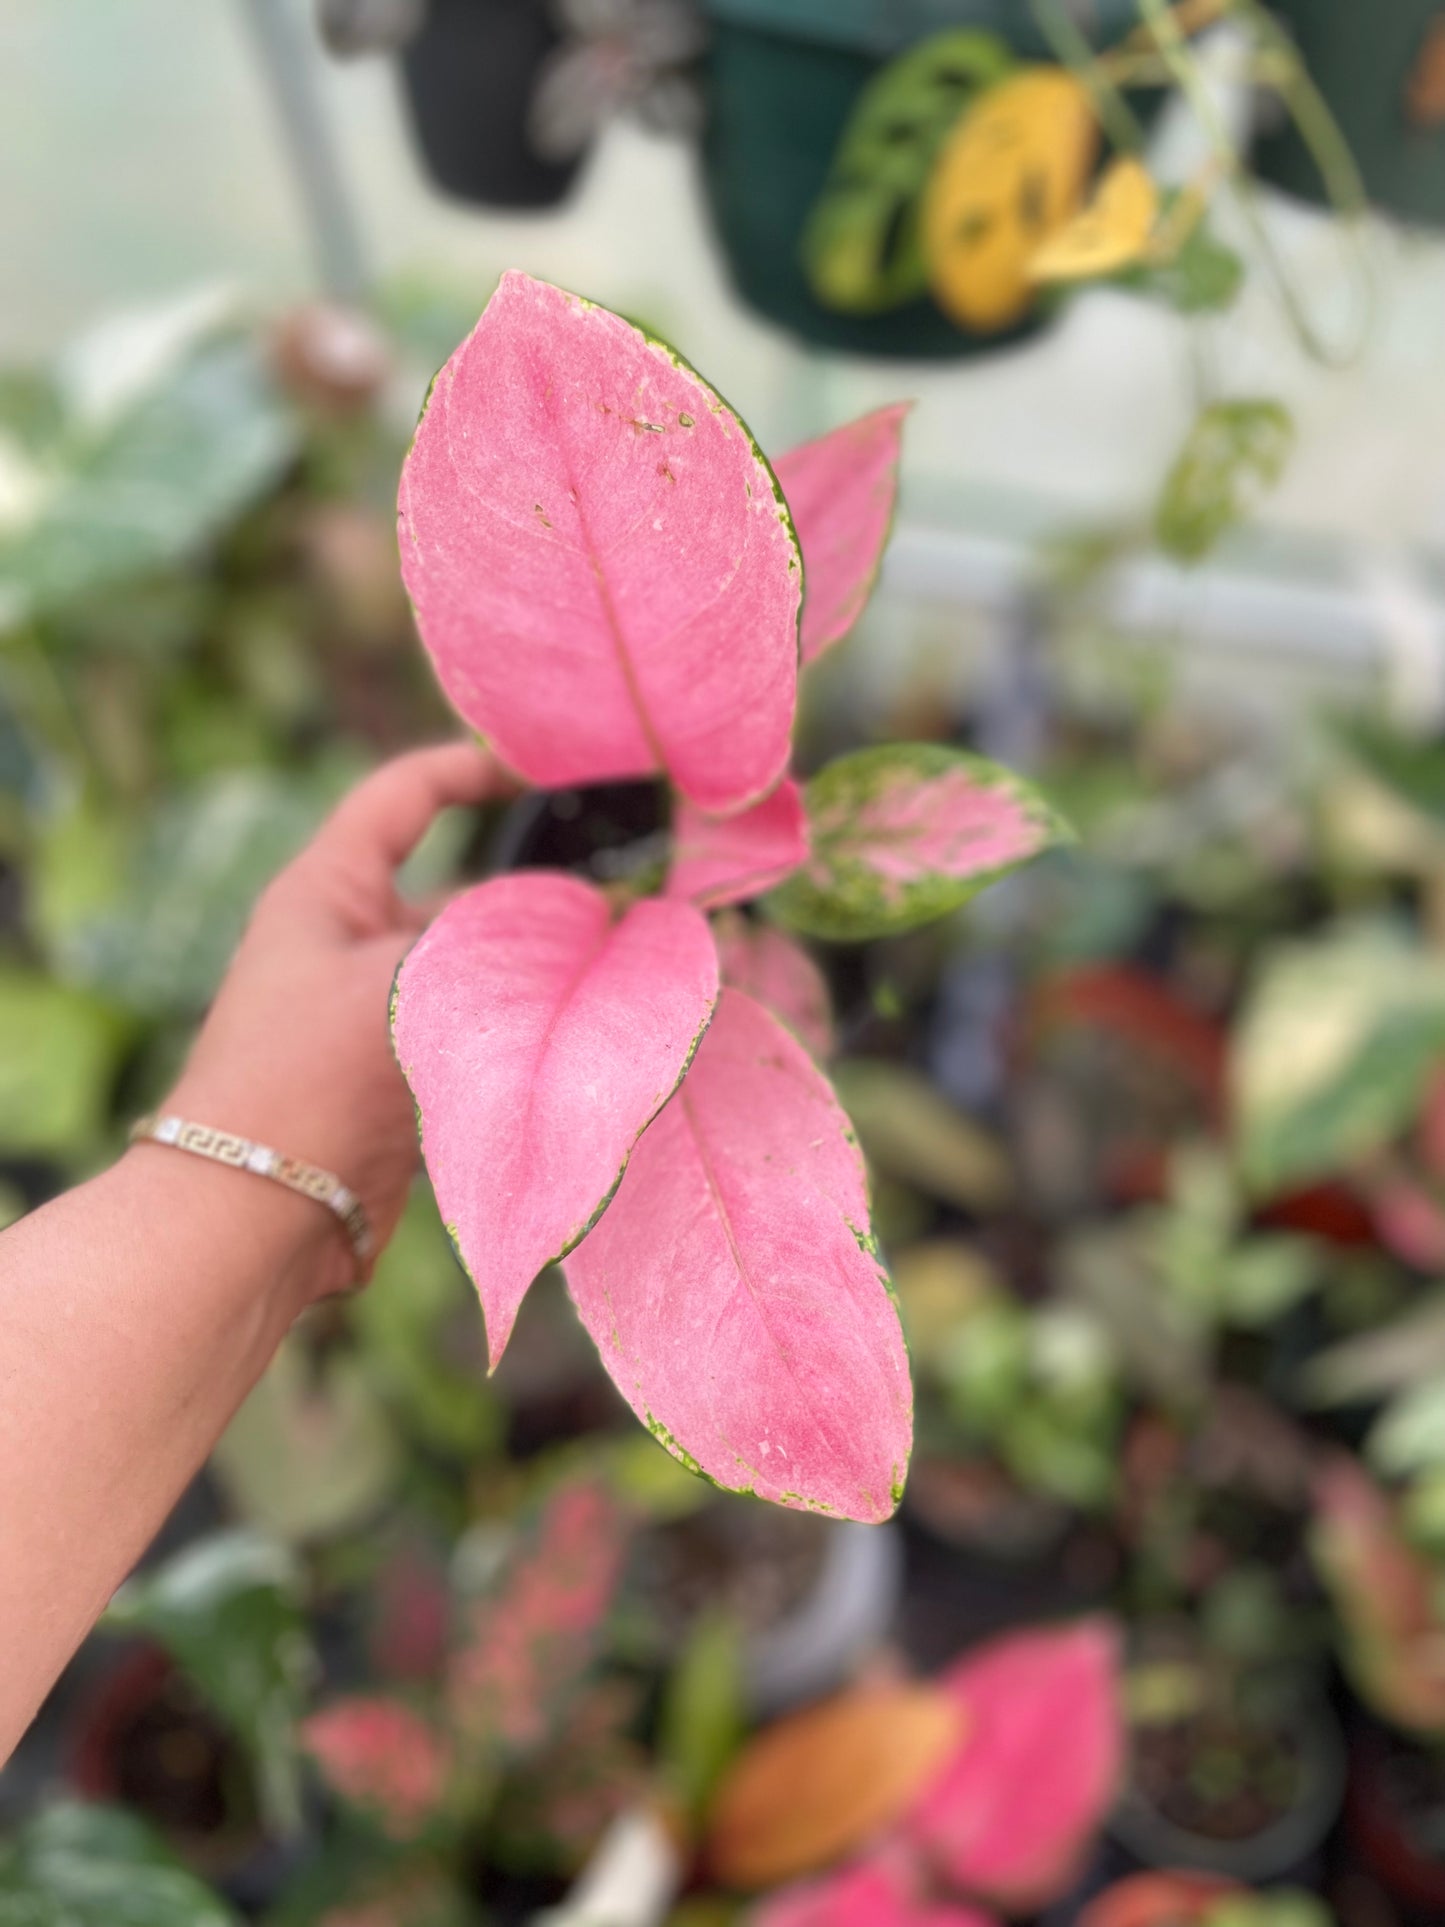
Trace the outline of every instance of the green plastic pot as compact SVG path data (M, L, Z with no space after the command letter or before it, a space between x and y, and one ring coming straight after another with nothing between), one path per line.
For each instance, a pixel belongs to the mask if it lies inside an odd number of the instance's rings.
M1443 0L1274 0L1273 10L1293 36L1308 71L1337 122L1359 169L1369 198L1377 207L1410 223L1445 225L1445 120L1426 126L1411 115L1411 95L1431 33L1445 31ZM1253 163L1260 177L1296 196L1323 204L1327 198L1317 165L1292 122L1258 142Z
M971 335L924 298L877 315L839 313L816 300L803 270L800 247L803 229L824 185L840 137L863 87L897 54L946 28L973 28L995 33L1022 59L1055 59L1025 0L705 0L713 28L707 78L708 113L703 143L703 188L734 285L747 305L811 345L868 356L943 359L996 351L1041 327L1037 315L1009 332ZM1070 0L1069 14L1093 45L1107 46L1139 24L1136 0Z

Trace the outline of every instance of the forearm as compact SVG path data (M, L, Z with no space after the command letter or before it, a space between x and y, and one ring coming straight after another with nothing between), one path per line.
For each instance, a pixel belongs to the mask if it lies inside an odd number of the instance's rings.
M50 1685L135 1562L337 1256L337 1233L320 1207L257 1178L154 1146L138 1146L106 1173L24 1219L0 1237L0 1763L7 1757Z

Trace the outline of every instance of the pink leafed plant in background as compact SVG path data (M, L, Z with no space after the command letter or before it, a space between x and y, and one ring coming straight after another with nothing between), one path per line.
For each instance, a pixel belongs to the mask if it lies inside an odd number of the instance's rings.
M768 464L737 414L673 351L597 305L512 272L436 381L402 476L399 504L403 574L440 681L462 716L531 783L566 786L656 774L673 793L673 836L663 895L524 872L478 885L452 904L401 965L392 1002L395 1048L417 1102L424 1154L447 1228L479 1290L495 1366L532 1276L560 1257L581 1315L627 1401L673 1455L727 1488L871 1522L897 1505L911 1445L911 1394L896 1307L872 1237L863 1170L845 1118L819 1069L832 1031L820 974L789 936L729 909L713 933L704 913L761 898L772 922L837 941L888 932L950 913L986 882L1065 834L1042 798L1001 769L940 745L885 745L839 759L800 787L789 774L798 667L838 641L864 607L893 515L903 406L882 409Z

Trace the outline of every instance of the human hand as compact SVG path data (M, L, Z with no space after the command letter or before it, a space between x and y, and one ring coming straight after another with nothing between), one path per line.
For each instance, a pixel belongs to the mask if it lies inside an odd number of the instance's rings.
M259 1141L339 1175L364 1204L379 1250L395 1228L419 1160L414 1108L389 1046L389 993L398 962L437 908L408 902L397 890L395 872L442 809L506 793L513 785L486 750L460 742L399 757L367 778L339 805L309 845L263 892L180 1079L163 1109ZM298 1268L311 1298L342 1289L353 1281L353 1263L344 1240L319 1206L273 1185L227 1173L226 1182L248 1184L256 1193L247 1208L283 1217L308 1247Z

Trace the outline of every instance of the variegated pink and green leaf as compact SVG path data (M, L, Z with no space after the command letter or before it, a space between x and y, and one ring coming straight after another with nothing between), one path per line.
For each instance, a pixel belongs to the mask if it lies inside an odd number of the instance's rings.
M897 493L902 424L912 404L900 403L881 408L779 457L774 467L794 520L807 574L801 630L802 663L815 660L849 631L863 610L876 579L891 528Z
M834 1025L830 993L823 972L800 944L774 925L749 919L735 911L726 911L713 919L713 932L718 952L722 982L747 994L781 1020L819 1063L827 1061L834 1049Z
M1068 1627L1006 1635L963 1657L941 1677L963 1708L967 1730L956 1754L913 1811L907 1826L909 1836L953 1886L1011 1912L1031 1913L1067 1890L1114 1800L1122 1767L1124 1744L1116 1631L1105 1621L1091 1620Z
M726 818L708 816L680 798L674 814L672 862L664 894L696 903L702 909L715 909L761 895L789 876L808 855L807 826L798 784L785 778L767 798L744 811Z
M680 1081L711 1014L717 991L717 956L704 918L690 904L652 900L633 905L616 923L604 894L580 880L559 874L521 872L484 882L454 900L407 955L396 977L392 1016L394 1048L417 1105L423 1151L441 1215L482 1300L493 1368L500 1359L522 1298L537 1273L572 1248L605 1208L637 1139Z
M750 996L728 989L684 1085L643 1136L608 1212L565 1263L569 1289L611 1375L637 1414L674 1456L727 1489L868 1522L889 1517L901 1493L911 1442L911 1386L896 1306L871 1233L862 1159L831 1089L797 1040Z
M968 753L937 744L900 744L867 749L836 759L811 780L804 795L812 850L808 860L768 899L772 912L788 926L829 940L856 941L904 930L948 914L994 880L1070 836L1067 826L1035 788L998 766Z
M415 1840L444 1813L452 1778L453 1756L449 1740L426 1718L403 1701L379 1695L358 1695L333 1702L308 1718L301 1727L301 1744L314 1760L324 1782L337 1797L371 1817L385 1836L400 1843Z
M400 563L422 636L449 699L509 765L536 784L553 787L663 772L697 807L725 815L768 794L787 766L795 701L802 566L791 520L773 474L738 415L676 354L606 309L518 272L506 273L476 327L439 373L402 474L399 498Z
M534 1527L506 1567L496 1587L473 1603L449 1665L445 1700L453 1729L469 1746L499 1755L532 1752L553 1738L575 1689L593 1663L603 1623L613 1601L628 1541L628 1520L602 1481L586 1480L565 1485L549 1499Z

